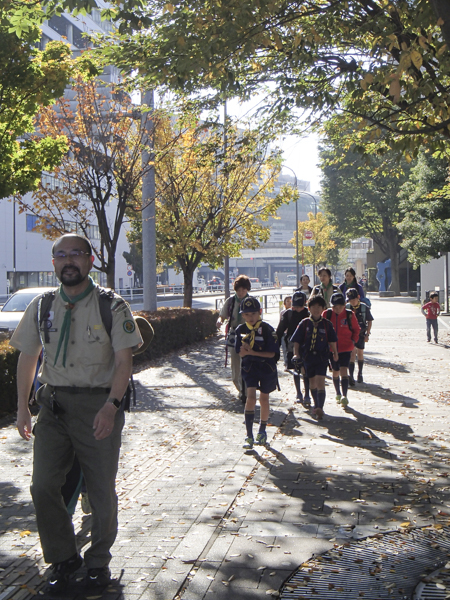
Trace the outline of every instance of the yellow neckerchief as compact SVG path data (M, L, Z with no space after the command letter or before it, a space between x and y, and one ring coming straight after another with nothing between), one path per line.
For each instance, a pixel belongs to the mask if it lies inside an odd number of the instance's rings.
M318 327L319 323L323 320L322 316L316 321L310 316L309 318L312 322L314 326L313 329L311 340L310 351L313 351L315 347L317 337Z
M262 322L262 320L261 319L256 322L254 326L253 326L247 322L246 323L247 328L251 330L250 331L249 333L245 335L242 341L248 343L252 349L255 341L255 337L257 329L261 326Z
M351 305L353 311L356 312L360 306L361 304L361 302L357 302L359 303L355 306Z

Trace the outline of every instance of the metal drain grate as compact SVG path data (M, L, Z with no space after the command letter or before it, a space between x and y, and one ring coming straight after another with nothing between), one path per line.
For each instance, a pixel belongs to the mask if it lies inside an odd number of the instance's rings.
M423 596L426 586L419 592L423 594L418 597L419 583L430 579L436 570L449 562L450 556L450 526L439 529L428 527L419 529L400 531L377 535L363 540L336 545L333 549L304 563L281 587L279 599L284 600L326 600L361 600L375 600L410 599L416 589L414 600L443 600L450 597L450 574L447 581L441 570L439 577L449 592L436 586L436 581L430 581L429 591L436 595ZM445 592L437 596L435 591Z
M426 581L419 583L413 596L413 600L445 600L450 598L450 563L447 563L445 568L437 570L426 577Z

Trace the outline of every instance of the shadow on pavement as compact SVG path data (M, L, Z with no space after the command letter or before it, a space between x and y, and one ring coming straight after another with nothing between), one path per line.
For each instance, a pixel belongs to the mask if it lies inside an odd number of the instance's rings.
M410 372L404 365L392 362L393 361L388 361L377 359L372 357L375 353L365 351L364 356L365 363L372 366L383 368L391 369L398 372L403 373L408 373Z
M395 393L394 394L390 388L385 388L377 384L369 383L365 383L363 387L357 387L362 391L383 399L389 402L403 403L401 404L407 408L417 408L420 403L418 399L410 396L406 396L402 394Z

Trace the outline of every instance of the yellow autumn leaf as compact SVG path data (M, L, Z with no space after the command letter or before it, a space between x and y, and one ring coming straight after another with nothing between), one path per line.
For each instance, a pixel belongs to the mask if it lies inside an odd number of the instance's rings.
M164 9L172 14L174 13L174 6L172 4L168 3L164 6Z
M25 531L20 532L20 537L24 537L30 535L31 535L31 531L27 530L23 530Z
M411 53L411 60L414 65L417 69L420 69L423 61L422 56L417 50L413 50Z

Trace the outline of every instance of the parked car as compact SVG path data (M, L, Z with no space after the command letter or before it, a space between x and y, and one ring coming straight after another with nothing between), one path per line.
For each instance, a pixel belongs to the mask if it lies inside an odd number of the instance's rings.
M21 319L27 307L35 297L50 290L54 290L54 287L40 287L36 288L28 288L20 289L10 297L0 310L0 339L5 339L10 338Z

